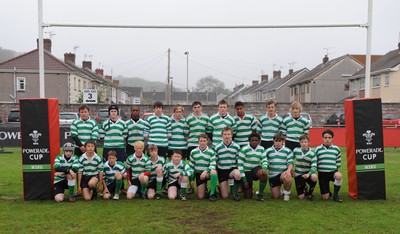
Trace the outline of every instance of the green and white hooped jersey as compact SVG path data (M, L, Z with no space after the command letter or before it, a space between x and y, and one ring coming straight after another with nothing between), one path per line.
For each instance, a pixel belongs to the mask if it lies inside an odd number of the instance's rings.
M216 168L216 161L215 154L214 150L210 148L207 145L207 149L202 150L198 147L194 149L190 152L190 161L189 165L195 173L201 173L204 171L210 172L211 170L215 170Z
M275 149L274 145L266 150L266 155L268 162L269 178L273 178L277 176L282 172L286 171L287 170L289 165L293 165L293 155L292 151L288 148L284 146L283 147L279 149Z
M263 146L258 145L254 150L248 143L248 145L241 148L238 155L238 168L241 173L241 177L245 177L245 172L251 171L254 168L260 165L264 169L268 169L268 162L265 151Z
M99 130L97 122L94 119L90 118L87 120L83 120L81 118L74 120L71 124L70 129L72 138L73 137L78 137L81 142L83 145L88 141L90 140L95 141L98 139L99 135Z
M192 112L186 119L186 121L188 128L189 133L188 140L188 147L194 147L198 146L198 136L206 133L209 122L209 118L206 114L202 114L200 117L196 117Z
M115 123L109 119L108 119L104 121L103 122L99 131L100 135L100 138L104 138L104 148L125 148L125 139L127 136L127 129L125 123L125 122L120 119L118 119Z
M234 116L235 122L236 120L237 132L234 141L242 147L243 146L247 145L249 142L249 137L252 132L257 130L257 120L253 115L249 113L245 113L244 117L242 118L241 118L237 115Z
M321 145L317 147L316 146L315 152L317 159L317 167L319 172L331 172L335 171L339 169L341 165L341 152L339 147L335 145L332 145L328 147Z
M165 164L164 169L165 174L168 176L168 183L171 184L177 181L179 179L176 179L172 176L177 173L178 173L182 176L189 176L193 175L193 171L192 171L191 167L182 160L181 160L178 166L173 165L173 161L171 161Z
M295 162L295 176L303 175L307 173L311 175L316 173L317 168L317 161L316 156L314 151L310 148L305 152L300 147L293 149L293 153Z
M61 168L74 169L78 170L79 168L78 158L76 155L72 155L68 160L63 154L56 156L53 167L54 169ZM66 179L67 175L66 174L62 174L54 177L54 184L55 184Z
M101 157L99 157L95 152L90 161L86 153L85 153L79 158L78 163L79 161L79 170L78 172L82 174L84 176L97 176L101 171L102 173L104 169L103 167L103 163Z
M228 113L225 117L221 117L218 113L211 116L207 131L208 133L212 133L213 148L217 145L222 142L222 137L221 133L222 131L225 127L229 127L233 130L233 134L237 134L237 125L235 119Z
M143 141L144 143L144 136L146 128L149 128L148 123L142 119L139 119L136 123L134 120L130 119L125 122L127 129L127 143L132 146L133 146L136 141Z
M263 141L273 141L273 139L274 135L278 133L280 130L281 125L283 121L282 117L276 114L274 118L269 118L267 114L263 114L258 120L257 132L260 133L261 139Z
M151 172L151 164L150 159L147 155L143 153L142 157L138 158L136 157L136 153L135 153L131 155L126 159L126 170L130 170L131 172L131 178L132 180L138 178L141 173L147 172Z
M188 126L187 126L185 118L182 118L178 121L172 117L169 121L167 126L169 139L168 146L169 150L178 149L187 149L187 143L186 138L188 135Z
M165 162L165 158L163 157L158 156L157 162L155 163L152 162L150 157L151 169L151 174L149 178L149 181L151 181L155 179L156 179L157 175L156 174L156 170L160 165L163 170L164 168Z
M114 166L112 166L108 163L110 162L108 161L104 163L104 172L103 177L106 183L107 186L115 181L115 173L119 172L124 175L126 175L126 172L125 167L123 163L117 160Z
M224 142L219 143L215 148L215 152L216 156L217 166L219 169L226 170L237 167L238 154L240 150L240 146L236 143L235 142L231 142L228 146L224 144Z
M153 144L157 145L159 147L168 147L168 133L167 126L169 121L169 117L163 114L159 117L157 117L154 113L152 116L148 117L147 121L148 123L148 127L145 132L145 135L149 136L148 145Z
M281 130L284 135L286 135L286 140L294 142L299 142L300 135L301 136L305 134L308 134L310 128L310 124L308 120L301 116L296 120L290 115L283 120L281 127Z

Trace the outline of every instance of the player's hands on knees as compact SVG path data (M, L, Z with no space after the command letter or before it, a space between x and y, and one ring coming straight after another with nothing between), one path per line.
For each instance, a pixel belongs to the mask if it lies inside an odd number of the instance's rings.
M59 176L65 174L64 172L56 172L55 171L54 176Z
M304 174L301 176L305 179L307 179L311 176L307 173L305 174Z
M247 190L248 188L249 190L249 183L247 181L243 183L243 188Z
M205 180L208 172L207 171L203 171L200 176L201 181L202 180Z
M176 179L178 179L180 177L180 173L176 173L172 175L174 176L173 177Z

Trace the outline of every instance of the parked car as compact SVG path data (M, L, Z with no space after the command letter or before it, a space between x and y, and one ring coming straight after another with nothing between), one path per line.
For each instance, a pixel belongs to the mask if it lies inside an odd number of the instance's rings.
M97 114L95 118L95 119L98 123L99 124L100 124L105 120L109 118L109 114L108 109L100 109ZM121 119L125 121L128 119L124 112L121 110L119 110L119 114Z
M396 113L390 112L384 112L382 115L382 123L383 127L400 127L400 115Z
M74 112L61 112L60 111L59 116L60 125L70 125L74 120L79 118L79 114Z
M345 125L345 116L343 112L339 112L332 114L326 121L323 127L344 127Z
M299 114L310 122L310 127L312 127L312 123L313 124L311 116L307 113L303 112L302 112ZM289 113L286 114L281 117L284 119L288 116L289 116Z
M14 109L12 110L11 110L6 120L6 122L10 122L19 123L20 121L20 111L18 109Z

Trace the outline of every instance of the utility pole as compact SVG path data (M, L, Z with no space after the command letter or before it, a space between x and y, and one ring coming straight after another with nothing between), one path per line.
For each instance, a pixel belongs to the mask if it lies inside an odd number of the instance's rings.
M171 96L170 93L170 53L171 51L169 47L168 49L168 62L167 75L167 79L165 92L165 96L166 104L171 104L170 101Z
M189 52L187 51L183 54L185 54L187 58L186 65L187 65L186 70L186 103L188 106L189 102L189 88L188 84L189 80Z

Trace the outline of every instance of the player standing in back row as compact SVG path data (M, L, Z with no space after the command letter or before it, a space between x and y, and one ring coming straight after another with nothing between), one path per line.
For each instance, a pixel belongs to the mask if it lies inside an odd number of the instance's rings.
M239 101L235 103L236 116L235 114L234 116L237 126L237 132L236 136L234 140L240 147L246 146L249 142L249 137L252 133L256 133L257 125L257 119L252 114L248 113L246 113L244 107L244 103L240 101Z
M274 145L273 137L276 134L280 131L281 125L283 120L281 116L277 115L276 110L276 105L275 101L271 100L269 101L268 101L266 105L267 113L262 115L258 120L259 121L257 130L261 136L261 146L262 146L266 149Z
M282 133L286 136L286 140L285 145L287 147L292 151L296 148L301 146L300 145L299 140L301 135L307 135L310 129L310 123L308 120L301 116L302 106L299 102L296 101L291 104L290 113L287 117L284 118L281 127Z
M222 134L221 136L222 131L225 127L229 127L233 130L234 137L237 131L237 125L235 120L228 112L228 105L227 101L223 100L221 100L218 104L218 113L217 113L210 117L210 121L207 130L207 134L211 134L211 138L213 146L214 147L220 143L222 142Z
M157 145L158 149L158 155L166 158L168 151L168 135L167 126L170 118L163 114L163 103L160 101L156 101L153 105L154 110L154 114L148 117L147 122L148 122L148 126L145 131L145 140L148 140L148 145L152 144Z

